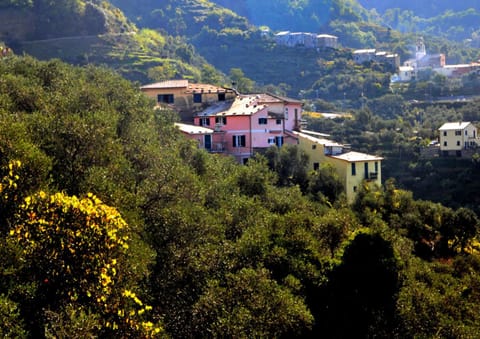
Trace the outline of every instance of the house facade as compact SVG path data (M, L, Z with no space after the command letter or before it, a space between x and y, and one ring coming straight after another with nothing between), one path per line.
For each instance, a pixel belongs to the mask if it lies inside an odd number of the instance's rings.
M324 34L318 34L306 32L297 32L283 31L275 34L275 40L277 44L284 45L290 47L302 46L308 48L337 48L338 42L338 37L332 35Z
M338 37L336 36L325 34L321 34L317 35L317 47L320 48L329 48L336 49L338 46Z
M181 120L189 123L193 122L193 117L195 113L201 111L208 106L218 102L222 102L233 99L236 95L235 90L206 84L199 84L191 83L187 80L170 80L141 86L140 90L150 97L156 100L157 106L175 108L179 113Z
M389 65L394 69L397 69L400 65L400 59L399 55L395 53L391 53L384 51L378 51L375 49L361 49L353 51L353 59L355 63L360 64L367 62L373 61Z
M353 202L358 191L364 183L374 184L380 186L381 184L381 165L382 157L351 151L349 147L324 138L319 138L303 132L294 132L298 139L298 145L305 153L309 155L309 165L312 170L318 170L322 163L328 163L334 166L344 186L347 198L349 202Z
M445 156L451 155L462 156L462 151L478 147L480 144L477 128L470 122L454 122L452 123L444 123L439 129L439 141L441 154Z
M295 144L298 140L292 132L300 128L302 109L302 103L296 100L267 94L255 94L253 95L240 95L233 101L212 106L194 116L194 125L213 129L212 142L212 151L220 151L233 156L240 162L244 163L255 153L262 152L273 145L280 147L285 143Z

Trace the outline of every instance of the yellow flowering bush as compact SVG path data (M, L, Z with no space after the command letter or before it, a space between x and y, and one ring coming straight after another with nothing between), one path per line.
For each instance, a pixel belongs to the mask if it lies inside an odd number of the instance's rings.
M25 258L33 263L36 268L36 276L47 285L55 286L56 297L67 297L74 301L86 299L93 299L108 310L107 299L112 293L112 288L116 280L117 272L118 258L124 255L128 248L126 231L127 226L117 210L104 204L92 194L82 199L75 197L70 197L62 193L49 195L42 191L25 198L17 213L17 222L10 232L10 236L15 238L23 247Z
M64 304L72 304L85 305L101 316L104 322L104 329L111 331L119 331L124 335L136 333L142 337L152 337L161 332L160 328L146 319L145 312L151 309L144 305L136 295L126 288L127 283L122 268L127 264L126 260L129 247L129 227L116 209L105 204L94 195L89 193L85 198L79 198L61 193L50 194L41 191L24 198L22 202L18 202L13 223L8 233L10 240L17 242L22 248L22 258L27 264L24 276L38 285L37 293L41 295L40 300L46 300L44 307L57 308ZM14 162L9 167L11 172L1 180L0 194L6 195L6 187L10 188L9 192L15 188L15 168L19 163Z

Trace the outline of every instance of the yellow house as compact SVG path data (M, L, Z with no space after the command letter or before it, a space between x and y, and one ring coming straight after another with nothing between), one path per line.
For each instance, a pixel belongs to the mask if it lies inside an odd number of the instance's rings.
M381 162L383 158L377 156L351 151L349 147L324 138L320 135L313 136L309 134L300 132L294 132L298 139L298 146L309 155L309 165L311 169L315 170L319 169L321 163L325 162L332 164L335 168L339 177L344 185L348 201L351 202L355 199L356 193L360 188L363 182L366 181L372 184L381 185Z
M443 155L446 156L452 153L456 154L458 156L462 156L462 150L468 149L477 147L479 143L477 128L473 124L469 122L455 122L453 123L446 123L442 125L439 129L440 135L440 149Z
M342 154L328 157L328 162L334 165L341 180L343 181L347 197L349 202L353 202L357 192L361 187L362 183L365 181L372 184L381 185L381 162L383 158L371 155L352 151Z
M192 123L194 114L203 110L207 107L219 102L223 102L229 100L233 100L236 96L234 89L225 88L207 84L197 84L191 83L187 80L169 80L167 81L159 82L142 86L140 88L146 95L156 100L158 106L169 106L176 109L179 113L182 120L183 121Z

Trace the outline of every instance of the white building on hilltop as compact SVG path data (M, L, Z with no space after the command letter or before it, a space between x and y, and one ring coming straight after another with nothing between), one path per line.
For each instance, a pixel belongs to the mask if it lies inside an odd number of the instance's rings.
M446 156L452 153L458 156L462 156L462 150L465 150L478 147L480 144L477 128L470 122L455 122L451 123L445 123L439 128L440 136L440 150L444 156Z

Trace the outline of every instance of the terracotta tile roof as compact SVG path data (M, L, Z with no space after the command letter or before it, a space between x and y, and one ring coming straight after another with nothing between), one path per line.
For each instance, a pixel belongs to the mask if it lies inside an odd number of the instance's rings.
M167 80L169 81L164 81L145 85L140 87L143 89L166 89L181 88L185 88L187 93L223 93L227 92L227 89L220 87L208 84L203 84L191 83L187 80Z
M224 88L208 84L190 84L189 82L188 86L187 93L224 93L228 91Z

